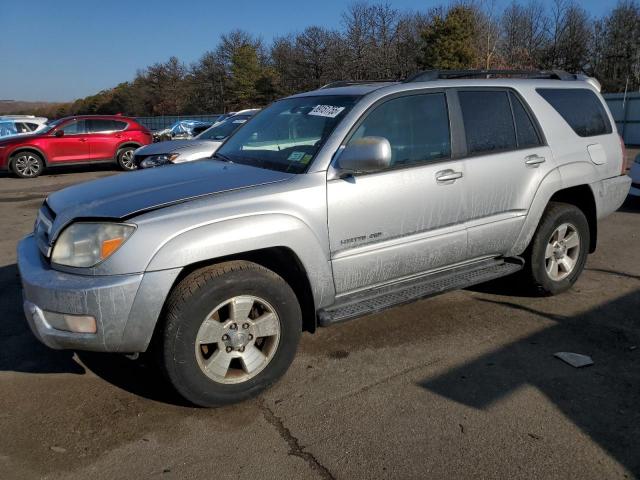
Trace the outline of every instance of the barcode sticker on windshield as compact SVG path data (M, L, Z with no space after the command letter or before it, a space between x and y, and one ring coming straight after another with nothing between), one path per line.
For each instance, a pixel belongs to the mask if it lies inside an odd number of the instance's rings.
M316 105L309 113L309 115L317 116L334 118L342 112L346 107L340 107L328 105Z

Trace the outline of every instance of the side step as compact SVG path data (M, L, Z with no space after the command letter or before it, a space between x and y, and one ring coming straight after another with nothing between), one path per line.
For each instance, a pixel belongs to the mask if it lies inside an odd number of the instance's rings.
M327 309L319 310L318 315L318 325L324 326L381 311L394 306L410 303L416 300L467 287L512 274L523 268L524 262L520 257L505 259L491 259L435 273L430 274L356 293L340 300Z

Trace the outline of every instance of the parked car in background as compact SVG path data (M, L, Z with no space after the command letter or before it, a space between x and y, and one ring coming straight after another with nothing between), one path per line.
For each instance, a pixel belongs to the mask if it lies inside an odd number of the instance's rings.
M228 137L260 110L258 109L247 109L236 113L215 124L191 140L175 140L167 142L155 143L139 149L134 152L134 164L139 168L150 168L170 164L182 163L199 159L210 157L223 142Z
M50 123L44 129L29 135L21 135L0 140L0 169L8 169L20 177L27 178L38 177L45 168L64 165L106 162L116 162L124 170L134 170L133 153L137 148L151 143L152 139L150 132L132 119L120 116L75 116L60 119Z
M232 135L209 160L100 179L57 191L44 200L33 231L18 244L18 266L22 280L25 315L35 335L51 348L132 353L152 351L166 377L183 397L200 406L216 406L251 398L277 381L286 371L295 355L301 333L448 291L517 273L516 281L542 296L566 292L577 281L598 241L598 221L621 207L632 181L625 175L622 150L615 124L593 79L561 72L522 72L528 78L496 78L484 71L425 72L403 82L339 84L276 101ZM390 336L410 337L412 325L408 321L400 331L389 330Z
M630 170L629 175L632 179L632 183L629 194L635 196L640 197L640 152L635 158Z
M17 135L34 133L46 127L47 121L48 119L44 117L37 117L30 115L9 115L7 116L0 116L0 138Z
M194 133L194 129L198 129L200 132L209 127L214 123L212 122L205 122L197 120L179 120L169 127L169 128L153 132L153 142L160 142L178 139L189 139L194 137L198 133Z

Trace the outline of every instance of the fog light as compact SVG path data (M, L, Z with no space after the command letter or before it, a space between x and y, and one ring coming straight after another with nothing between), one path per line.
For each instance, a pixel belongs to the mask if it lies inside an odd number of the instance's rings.
M89 315L79 315L63 314L45 311L43 312L47 323L52 327L58 330L67 331L75 333L88 333L95 334L97 330L96 321L94 317Z

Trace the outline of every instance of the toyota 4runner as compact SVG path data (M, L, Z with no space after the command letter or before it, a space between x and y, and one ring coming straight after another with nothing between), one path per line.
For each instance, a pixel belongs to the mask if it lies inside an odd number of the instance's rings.
M214 406L238 401L257 394L283 375L293 359L302 332L443 292L512 274L542 294L557 294L570 288L582 272L588 254L596 249L598 220L619 208L629 191L630 178L623 174L622 146L595 79L560 72L428 71L402 82L342 82L277 101L242 126L210 159L102 179L64 189L47 197L38 214L34 231L18 245L18 263L23 285L25 315L35 335L51 348L132 353L154 350L169 381L182 396L197 405Z

